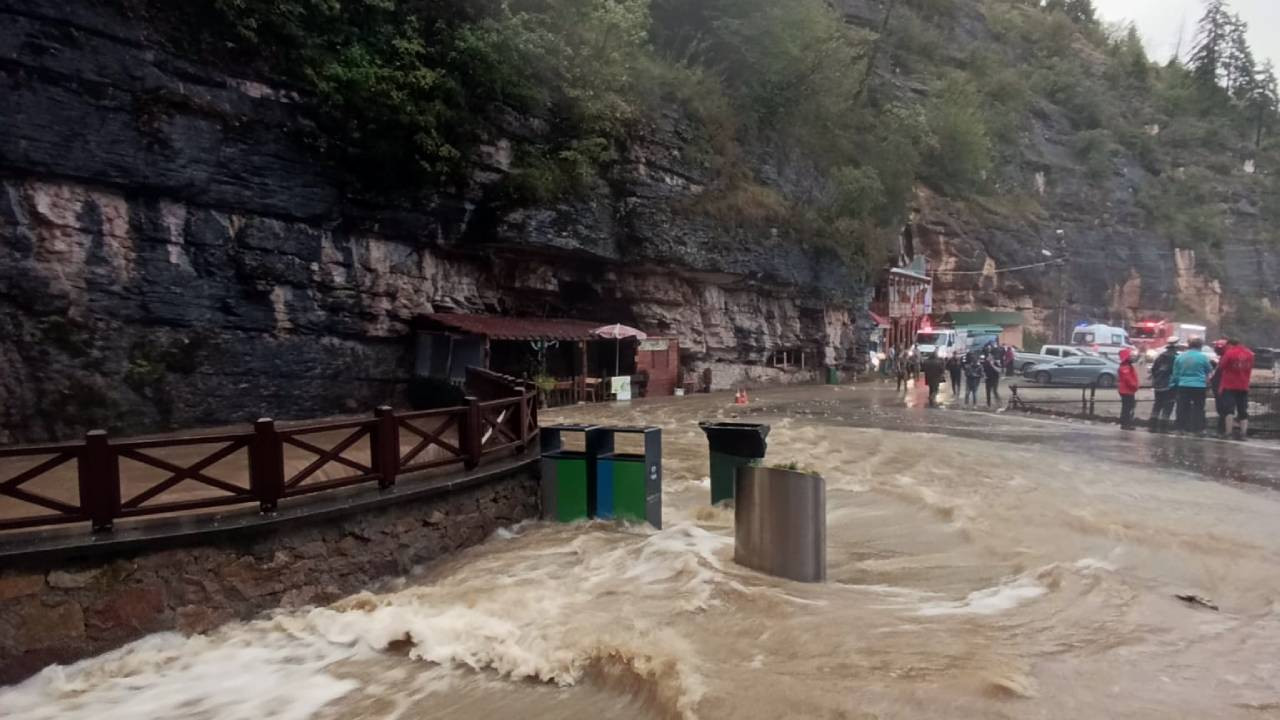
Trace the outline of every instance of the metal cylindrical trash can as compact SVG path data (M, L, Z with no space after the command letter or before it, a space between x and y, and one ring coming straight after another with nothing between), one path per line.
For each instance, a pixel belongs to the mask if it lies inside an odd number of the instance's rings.
M703 422L698 424L707 436L710 453L711 504L734 499L735 474L738 467L758 464L765 457L767 449L766 439L771 426L755 423Z
M826 526L825 481L821 476L781 469L745 466L737 469L735 509L735 562L767 574L802 582L823 582L826 578Z
M840 385L840 373L838 368L834 367L827 367L826 378L827 385Z

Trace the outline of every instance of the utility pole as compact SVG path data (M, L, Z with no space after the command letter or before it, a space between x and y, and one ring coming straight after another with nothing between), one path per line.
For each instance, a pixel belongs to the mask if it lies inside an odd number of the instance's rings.
M1056 342L1063 344L1068 344L1067 331L1067 322L1065 313L1067 301L1067 268L1065 264L1066 253L1065 238L1065 229L1056 230L1059 257L1065 260L1059 275L1058 301L1057 324L1058 325Z

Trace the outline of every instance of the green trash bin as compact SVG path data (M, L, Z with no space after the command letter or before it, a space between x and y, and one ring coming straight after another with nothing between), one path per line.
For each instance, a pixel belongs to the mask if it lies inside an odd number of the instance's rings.
M584 425L556 425L542 428L540 432L542 514L544 519L560 522L571 522L591 517L595 506L597 457L606 432L598 426ZM570 433L583 435L583 450L567 450L564 443L565 435Z
M840 374L838 368L834 367L827 367L826 371L826 380L828 385L840 385Z
M662 525L661 429L654 427L607 427L598 448L594 516L601 519L616 519L649 523L660 530ZM620 435L641 435L643 442L643 453L617 452L615 440Z
M737 469L742 466L759 465L767 450L766 438L771 426L754 423L703 422L698 425L707 436L710 452L711 504L734 499L734 487Z

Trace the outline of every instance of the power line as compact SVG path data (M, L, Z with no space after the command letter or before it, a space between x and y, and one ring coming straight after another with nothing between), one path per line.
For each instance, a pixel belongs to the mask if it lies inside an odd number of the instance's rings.
M999 268L992 271L945 271L941 270L933 271L934 275L979 275L1000 274L1066 263L1067 258L1055 258L1055 259L1043 262L1027 265L1008 268Z

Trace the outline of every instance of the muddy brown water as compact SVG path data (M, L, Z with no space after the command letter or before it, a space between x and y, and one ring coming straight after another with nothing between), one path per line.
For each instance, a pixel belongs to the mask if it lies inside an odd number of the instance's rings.
M1141 453L1130 457L1115 430L992 414L922 411L882 387L770 390L744 411L720 395L560 411L554 419L663 426L666 530L606 525L523 524L422 573L323 608L285 612L195 638L162 633L77 665L53 668L0 694L4 717L25 720L172 717L226 720L371 718L1257 718L1280 717L1280 494L1262 484L1208 481L1195 467L1165 468ZM828 479L829 583L806 585L771 579L733 565L731 511L708 507L707 450L696 420L737 416L771 423L770 460L813 468ZM1250 447L1245 465L1280 460L1271 448ZM1177 600L1178 593L1205 596L1220 607L1218 612Z

